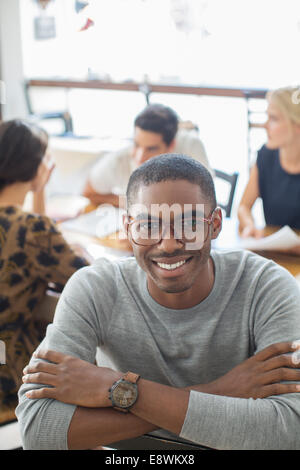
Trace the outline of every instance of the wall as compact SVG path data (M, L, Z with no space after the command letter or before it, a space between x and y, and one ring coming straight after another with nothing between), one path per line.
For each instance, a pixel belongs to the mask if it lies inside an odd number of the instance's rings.
M0 80L4 82L6 98L5 103L1 107L2 115L2 119L6 120L26 116L26 106L23 88L23 79L24 81L21 41L20 8L20 2L23 0L0 0Z

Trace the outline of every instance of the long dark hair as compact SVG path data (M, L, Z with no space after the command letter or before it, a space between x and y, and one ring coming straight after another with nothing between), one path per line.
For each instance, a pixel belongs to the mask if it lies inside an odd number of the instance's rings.
M44 130L35 125L25 121L17 119L0 123L0 192L8 185L18 182L27 182L32 180L36 175L39 166L45 154L48 144L48 135Z

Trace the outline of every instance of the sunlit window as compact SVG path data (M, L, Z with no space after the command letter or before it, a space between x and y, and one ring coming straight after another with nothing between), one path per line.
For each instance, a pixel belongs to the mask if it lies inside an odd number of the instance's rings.
M38 8L36 0L22 0L22 19L25 75L30 76L61 76L86 78L90 76L115 80L142 80L146 77L152 81L181 82L195 84L217 84L221 86L276 87L286 83L297 82L299 78L298 46L300 38L300 4L298 0L183 0L94 0L86 1L64 0L50 0L44 10ZM53 17L55 24L55 37L35 39L34 20L38 17Z

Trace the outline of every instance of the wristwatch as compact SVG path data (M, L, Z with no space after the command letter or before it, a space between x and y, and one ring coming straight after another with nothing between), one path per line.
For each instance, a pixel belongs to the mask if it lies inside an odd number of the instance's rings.
M121 411L126 413L130 411L129 410L137 400L138 396L138 389L137 382L141 376L131 372L127 372L122 378L115 382L113 384L109 390L109 397L112 403L112 405L116 410Z

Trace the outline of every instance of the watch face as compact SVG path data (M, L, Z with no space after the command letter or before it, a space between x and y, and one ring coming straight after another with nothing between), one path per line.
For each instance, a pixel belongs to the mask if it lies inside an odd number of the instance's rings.
M111 398L115 406L125 408L132 406L135 402L137 398L137 385L130 382L125 381L121 381L113 388L111 394Z

